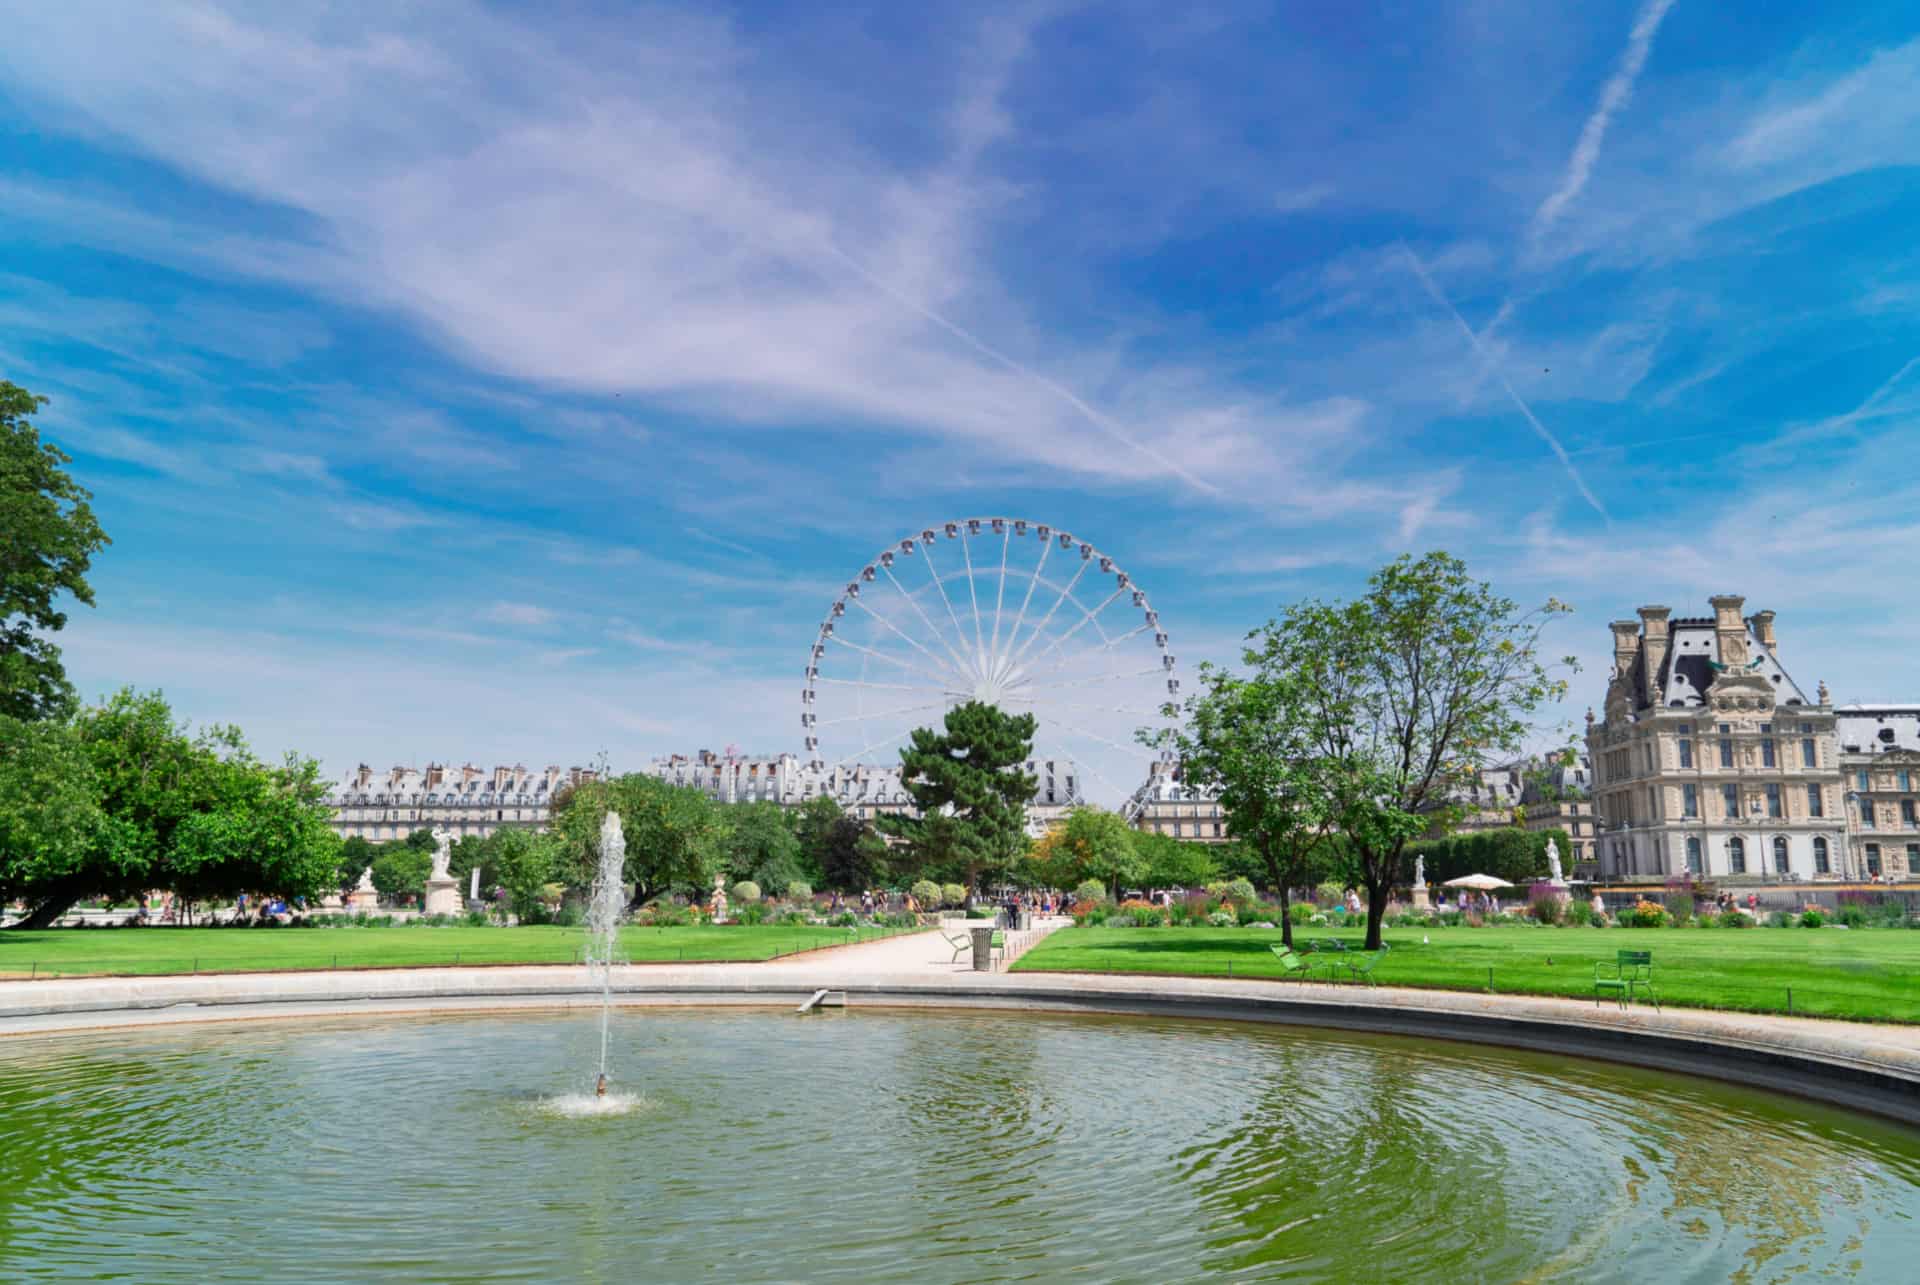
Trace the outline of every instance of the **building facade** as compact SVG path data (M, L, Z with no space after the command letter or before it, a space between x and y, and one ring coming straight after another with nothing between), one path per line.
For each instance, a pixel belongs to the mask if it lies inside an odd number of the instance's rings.
M906 790L900 765L868 764L816 766L791 754L745 755L702 750L692 755L672 755L654 760L649 769L654 776L670 784L698 788L717 801L728 803L763 801L796 808L818 797L831 798L846 812L872 824L881 815L912 812L913 802ZM1027 813L1027 828L1036 835L1083 800L1077 768L1071 760L1037 759L1022 765L1037 780Z
M536 774L522 765L495 767L489 772L468 763L458 768L431 762L423 769L397 766L380 775L363 763L334 786L326 802L334 811L334 830L343 837L360 837L375 843L399 839L418 829L441 827L456 837L486 836L501 828L515 826L545 828L552 798L564 786L594 777L589 768L549 766Z
M1178 762L1161 758L1150 765L1148 779L1136 789L1122 809L1122 815L1136 829L1186 840L1213 843L1227 842L1229 838L1222 809L1215 793L1191 785L1181 779Z
M1588 713L1587 747L1594 771L1593 801L1598 874L1607 879L1752 876L1776 880L1858 877L1848 847L1835 712L1823 683L1812 701L1780 664L1772 611L1742 615L1743 597L1726 595L1711 598L1712 616L1673 619L1665 606L1641 607L1637 619L1613 622L1614 661L1601 720Z
M1849 705L1837 710L1841 774L1846 795L1851 866L1867 879L1903 879L1920 875L1920 705Z
M1571 846L1568 873L1579 878L1590 878L1599 872L1595 850L1596 822L1591 794L1593 774L1591 760L1581 755L1574 761L1534 760L1523 773L1521 802L1522 824L1529 831L1565 830Z

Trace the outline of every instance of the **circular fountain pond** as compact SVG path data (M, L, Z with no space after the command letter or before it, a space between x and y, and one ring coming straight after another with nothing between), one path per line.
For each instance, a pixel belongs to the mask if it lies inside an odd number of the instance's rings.
M868 1009L811 1016L673 1009L616 1013L612 1054L618 1100L595 1105L589 1095L599 1048L598 1016L530 1014L174 1028L0 1043L0 1274L8 1278L173 1281L695 1280L1177 1280L1208 1273L1259 1280L1609 1280L1905 1279L1920 1248L1920 1134L1870 1118L1697 1079L1484 1047L1229 1023Z

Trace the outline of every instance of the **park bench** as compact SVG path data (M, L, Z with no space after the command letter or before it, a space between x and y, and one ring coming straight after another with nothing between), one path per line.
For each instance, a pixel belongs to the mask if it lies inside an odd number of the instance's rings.
M1653 987L1651 951L1617 951L1615 961L1611 966L1604 961L1595 961L1594 986L1597 1006L1603 994L1613 994L1622 1009L1640 993L1644 993L1660 1010L1660 1003Z
M957 963L963 954L971 949L972 944L970 935L967 931L963 930L956 934L948 932L945 928L939 928L939 932L944 941L953 949L950 963Z

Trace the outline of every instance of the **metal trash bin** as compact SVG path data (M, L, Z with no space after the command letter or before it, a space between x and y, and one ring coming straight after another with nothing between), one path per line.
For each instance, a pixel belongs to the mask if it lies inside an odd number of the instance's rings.
M995 928L985 926L969 928L972 944L972 966L974 971L990 971L992 959L992 939Z

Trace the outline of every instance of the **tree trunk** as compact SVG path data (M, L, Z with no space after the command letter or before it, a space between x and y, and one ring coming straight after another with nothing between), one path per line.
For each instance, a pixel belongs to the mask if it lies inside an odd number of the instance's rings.
M1385 879L1377 883L1368 878L1366 884L1368 895L1366 939L1364 949L1371 951L1378 951L1382 945L1382 928L1390 885Z
M43 929L49 927L79 899L78 894L63 893L52 895L29 911L25 917L13 926L18 929Z
M1283 880L1278 887L1279 904L1281 912L1281 927L1283 944L1290 950L1294 944L1290 911L1290 890Z

